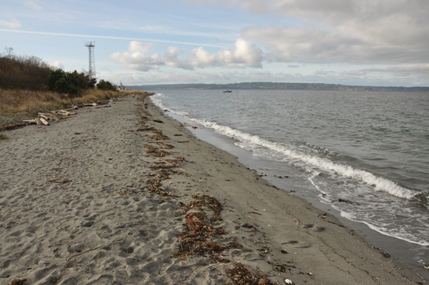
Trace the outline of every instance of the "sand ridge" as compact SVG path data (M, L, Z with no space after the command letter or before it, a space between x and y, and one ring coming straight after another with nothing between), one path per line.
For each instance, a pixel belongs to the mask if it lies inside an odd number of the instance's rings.
M32 126L8 132L9 139L0 141L0 283L7 284L13 280L26 280L23 284L283 284L287 278L297 284L414 284L425 281L377 252L332 217L315 209L303 200L270 185L241 164L231 155L197 139L180 123L169 118L146 97L134 96L113 103L111 108L79 110L79 115L48 127ZM185 242L201 240L196 254L180 254ZM247 283L238 283L250 271L252 275ZM196 203L201 199L208 202Z

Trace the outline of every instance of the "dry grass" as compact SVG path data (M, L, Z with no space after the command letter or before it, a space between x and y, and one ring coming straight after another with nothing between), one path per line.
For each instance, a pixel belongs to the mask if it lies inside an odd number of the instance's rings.
M64 107L64 103L65 105L67 100L61 99L61 95L53 92L43 91L14 90L0 90L0 115L20 115L36 113L42 110L46 110L52 108Z
M53 110L66 109L74 104L76 105L89 102L94 102L112 99L129 95L146 94L146 91L106 91L94 89L88 90L83 93L81 97L77 98L69 98L67 95L48 91L41 91L0 89L0 125L7 123L11 123L18 122L24 119L34 118L38 112L47 112Z

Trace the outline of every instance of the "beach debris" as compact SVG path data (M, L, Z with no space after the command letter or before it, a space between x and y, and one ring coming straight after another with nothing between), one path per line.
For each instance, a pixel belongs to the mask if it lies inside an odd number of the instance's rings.
M173 164L176 163L182 163L186 160L185 159L184 157L176 157L178 158L170 159L166 159L166 161Z
M158 131L156 131L150 138L154 140L166 140L169 138L161 133L163 132Z
M23 285L27 280L28 279L14 279L7 285Z
M0 131L3 131L12 130L24 127L28 125L28 123L26 122L21 122L19 123L12 123L14 124L0 126Z
M174 147L173 145L167 144L163 142L157 142L157 145L164 147L166 149L173 149Z
M155 157L164 157L171 154L168 152L163 150L159 150L159 149L152 146L148 144L145 144L146 149L146 153L151 155Z
M285 284L292 285L294 284L293 281L290 280L290 279L286 279L284 280Z
M189 172L182 168L180 168L178 169L186 174L186 176L191 177L189 176L193 176L193 174L189 173Z
M266 254L270 252L272 250L270 246L263 246L263 247L258 250L262 253L260 254Z
M424 269L429 270L429 264L426 264L424 265L423 266Z
M216 223L221 219L220 214L221 214L222 206L215 198L207 195L193 195L193 200L188 205L184 205L185 226L183 231L178 236L180 240L177 252L172 253L171 257L184 260L189 257L196 256L208 256L210 261L214 263L218 262L227 263L231 261L222 257L222 251L229 249L241 249L242 245L237 242L237 238L225 245L213 240L218 236L223 235L227 233L224 228L217 225ZM211 213L207 213L208 209Z
M70 183L73 181L69 179L62 179L64 180L56 179L53 179L46 181L52 183L65 184Z
M282 273L286 272L286 268L287 269L290 271L291 268L296 268L296 266L292 264L279 264L266 260L266 262L272 266L275 271L282 272ZM286 263L290 263L292 262L288 262Z
M44 125L47 126L49 125L49 123L45 118L41 117L39 117L40 122Z
M27 120L23 120L23 124L25 125L32 124L43 125L47 126L53 121L58 121L72 115L76 115L78 113L74 112L70 112L66 110L60 110L56 111L52 111L48 113L45 113L39 112L37 117L33 119Z
M390 254L386 252L379 248L375 247L372 247L375 249L379 251L382 256L383 254L383 257L388 258L392 257L391 256Z
M136 194L136 191L134 190L128 190L126 191L120 191L117 193L121 196L127 196L129 194Z
M232 284L237 285L275 285L271 281L258 270L253 271L241 263L239 262L234 262L233 265L234 267L231 269L226 269L225 271L227 275L231 280Z
M165 123L161 120L160 120L152 114L151 116L153 117L153 121L157 123Z
M166 190L162 188L162 184L161 183L162 179L158 178L156 179L152 179L148 181L148 187L150 192L153 193L166 197L166 196L170 197L174 197L174 195L172 193L164 191Z
M174 174L178 173L167 166L163 166L162 168L157 168L159 169L154 170L157 175L157 177L163 180L168 179L170 178L170 174Z
M84 103L83 106L88 107L94 107L98 105L97 103Z
M191 129L196 129L199 127L190 124L188 123L184 123L184 125L193 128Z
M146 131L156 131L156 129L152 127L147 127L143 128L139 128L136 130L137 132Z

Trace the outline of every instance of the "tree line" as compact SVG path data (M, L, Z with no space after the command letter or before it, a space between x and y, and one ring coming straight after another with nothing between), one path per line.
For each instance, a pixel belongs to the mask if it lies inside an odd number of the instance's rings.
M84 72L78 73L77 71L67 72L61 69L56 69L50 66L41 59L34 56L18 56L13 54L13 49L6 47L6 52L0 55L0 89L22 89L38 91L48 90L68 95L70 97L80 97L83 91L87 89L96 88L104 90L116 90L117 86L108 81L101 80L97 83L96 78L91 78Z

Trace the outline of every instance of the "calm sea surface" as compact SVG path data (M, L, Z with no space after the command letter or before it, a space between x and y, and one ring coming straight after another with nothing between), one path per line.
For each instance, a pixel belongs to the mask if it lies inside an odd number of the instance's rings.
M169 90L159 92L151 98L162 108L193 123L216 136L226 137L222 143L231 144L252 159L254 167L270 181L287 191L294 190L296 194L318 204L324 209L328 209L345 219L367 226L370 230L400 241L399 246L405 247L400 258L409 258L404 262L419 267L429 263L429 93L312 91L258 90L240 90L225 94L220 90ZM293 184L295 189L289 189Z

